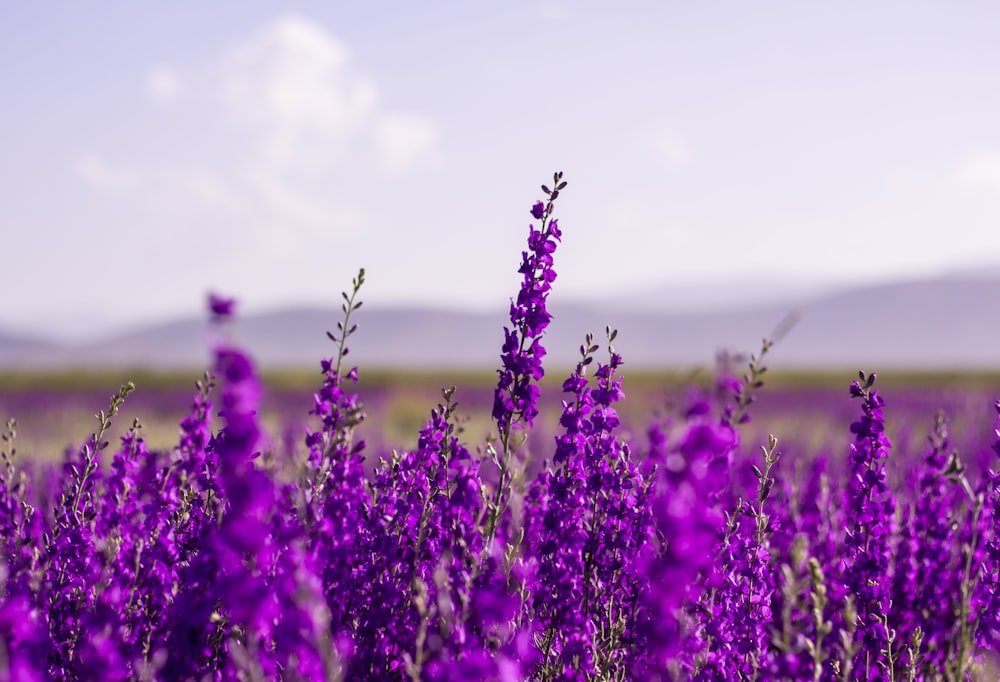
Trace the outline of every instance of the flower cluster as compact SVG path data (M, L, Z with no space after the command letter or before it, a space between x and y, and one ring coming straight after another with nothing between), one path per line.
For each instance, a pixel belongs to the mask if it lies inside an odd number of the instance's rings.
M860 415L825 456L806 459L795 440L751 442L749 410L763 381L768 340L740 381L726 361L712 395L696 394L687 410L655 422L637 439L622 422L624 360L612 345L618 333L607 327L607 356L588 334L575 369L562 383L562 410L548 450L526 438L538 418L548 294L555 279L554 254L561 237L553 206L566 185L559 173L532 209L520 289L511 304L493 400L491 432L482 444L467 444L455 387L445 389L410 449L386 451L366 446L359 369L346 364L364 269L344 294L343 319L330 334L336 352L323 361L307 427L291 445L275 447L259 418L263 389L251 356L223 330L236 311L233 300L211 295L208 312L217 329L212 370L199 383L173 449L151 450L138 420L112 449L108 429L134 387L129 383L113 395L93 434L50 470L16 456L16 422L8 421L0 450L0 680L288 680L535 680L994 680L1000 635L1000 430L985 474L978 471L981 452L956 453L943 416L936 421L921 459L897 467L875 375L860 374L849 394L861 402Z

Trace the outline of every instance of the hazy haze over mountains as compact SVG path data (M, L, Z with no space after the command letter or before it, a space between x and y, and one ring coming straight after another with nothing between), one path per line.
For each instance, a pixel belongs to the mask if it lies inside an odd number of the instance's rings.
M1000 277L979 271L923 280L834 291L774 283L636 292L619 300L563 301L555 289L549 306L555 317L545 337L549 367L571 367L587 331L601 341L606 324L620 331L615 345L629 367L681 368L712 363L717 351L754 352L791 314L797 320L769 357L771 367L899 368L1000 367L1000 318L995 311L1000 298ZM369 301L355 316L360 330L351 339L351 361L365 367L428 368L441 367L494 368L498 361L506 308L478 313L426 308L381 307ZM0 368L117 367L148 367L154 369L207 366L212 335L205 318L168 320L96 340L62 344L35 336L31 338L0 330ZM334 328L341 315L338 305L330 308L295 308L243 316L234 324L233 334L266 367L311 367L334 350L325 332Z

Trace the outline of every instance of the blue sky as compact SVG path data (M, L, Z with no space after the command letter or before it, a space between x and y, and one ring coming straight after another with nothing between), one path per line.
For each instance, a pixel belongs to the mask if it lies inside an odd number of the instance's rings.
M731 283L735 292L753 281L793 282L802 288L921 277L1000 264L1000 40L1000 5L985 2L705 3L609 3L544 1L504 3L331 3L327 2L21 3L3 8L0 23L0 87L5 101L0 132L0 229L3 235L1 328L55 331L66 337L201 310L208 289L237 295L246 311L303 303L335 305L360 265L369 271L364 298L369 305L415 302L470 309L502 306L518 285L516 269L539 185L560 169L570 184L557 209L565 239L557 257L558 297L622 297L646 287Z

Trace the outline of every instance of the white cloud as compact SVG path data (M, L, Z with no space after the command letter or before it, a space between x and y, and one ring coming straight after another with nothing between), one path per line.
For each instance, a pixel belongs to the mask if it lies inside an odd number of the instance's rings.
M391 176L404 175L421 164L436 166L439 161L436 151L438 144L438 131L431 121L423 117L404 114L389 114L382 117L375 125L373 136L383 169Z
M349 138L361 134L375 113L377 96L374 83L350 70L347 48L320 25L302 17L288 16L275 22L226 54L222 66L222 87L229 115L249 128L259 141L259 149L269 164L284 168L300 165L325 165L335 162L347 152Z
M267 208L281 215L291 218L298 224L314 229L330 226L332 210L321 202L301 191L282 177L266 168L248 169L244 175L248 186L257 196Z
M664 126L651 131L644 141L649 152L657 162L669 170L679 170L688 166L691 161L692 154L690 146L686 139L676 131L671 128Z
M154 101L160 103L167 103L177 99L181 90L181 83L179 74L172 68L162 65L156 65L147 72L146 83L146 93Z
M413 113L387 110L380 106L376 84L352 65L347 45L328 32L320 23L292 14L276 21L224 53L219 70L227 115L254 136L254 164L265 164L278 172L315 172L330 168L379 168L391 177L439 167L441 159L438 129L429 118Z
M178 102L168 118L159 118L163 139L183 146L186 159L182 164L152 157L132 168L112 166L96 154L82 157L75 163L78 176L89 186L106 191L143 191L135 197L150 211L154 205L191 224L238 223L257 243L291 241L357 230L365 221L357 191L417 172L438 169L442 161L438 128L427 116L380 106L376 84L352 63L348 46L315 21L291 14L278 19L224 49L208 62L181 71L161 64L148 69L144 91L153 103Z
M985 190L1000 193L1000 156L979 156L968 160L959 167L957 178L960 185L968 189L977 190Z
M78 177L87 185L97 190L104 191L120 192L133 190L139 187L140 181L139 175L135 170L122 166L114 166L98 156L93 154L87 154L78 158L75 163L75 170Z

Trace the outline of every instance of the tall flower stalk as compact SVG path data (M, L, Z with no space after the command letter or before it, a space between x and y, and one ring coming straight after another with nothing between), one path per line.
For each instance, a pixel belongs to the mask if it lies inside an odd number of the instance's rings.
M516 433L522 425L531 427L538 412L537 404L540 393L538 382L545 374L541 363L546 350L540 341L552 318L546 307L548 295L556 278L553 255L562 236L556 219L552 218L554 203L566 185L561 172L553 174L553 188L543 185L542 190L548 200L535 202L530 214L541 223L537 230L533 224L529 227L528 250L522 252L522 260L519 272L522 276L522 284L516 299L510 300L510 327L505 326L498 383L495 390L492 414L498 429L498 447L490 446L490 453L499 473L496 486L489 503L485 525L486 550L490 551L501 516L505 513L509 501Z
M859 372L859 379L851 383L850 394L862 401L862 416L850 425L856 441L851 445L852 476L849 489L844 575L845 594L854 595L857 620L857 636L863 648L852 665L860 679L879 679L893 674L893 659L896 654L885 619L889 611L891 596L890 590L891 538L896 528L895 517L896 501L887 484L886 463L891 445L886 433L883 412L885 402L874 387L876 375Z

